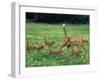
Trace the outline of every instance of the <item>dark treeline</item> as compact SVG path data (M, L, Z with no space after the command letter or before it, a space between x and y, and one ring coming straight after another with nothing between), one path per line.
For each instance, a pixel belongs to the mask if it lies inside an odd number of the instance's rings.
M56 14L42 13L26 13L26 21L38 22L47 23L65 23L78 24L89 24L89 15L80 15L66 14Z

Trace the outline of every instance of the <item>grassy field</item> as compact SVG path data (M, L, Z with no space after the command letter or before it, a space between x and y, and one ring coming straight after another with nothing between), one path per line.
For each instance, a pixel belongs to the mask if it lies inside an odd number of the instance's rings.
M55 49L60 47L63 41L64 36L63 27L62 29L62 24L49 24L39 23L35 23L27 22L26 25L26 42L29 41L33 44L36 44L36 42L40 43L44 42L44 38L45 36L47 40L54 40L56 41L56 45L55 43L54 46L47 48L49 47L46 47L42 50L39 52L35 50L36 51L29 50L31 51L27 51L26 49L26 67L41 66L54 66L69 65L73 65L77 64L75 65L84 64L89 64L89 44L85 44L85 46L86 50L83 50L82 54L80 55L82 56L75 56L70 58L70 60L67 59L67 57L71 54L66 47L65 49L64 47L64 54L58 54L54 55L56 54L51 55L53 54L48 54L48 51L51 49ZM68 35L73 36L85 36L89 37L89 25L81 25L77 24L77 25L66 24Z

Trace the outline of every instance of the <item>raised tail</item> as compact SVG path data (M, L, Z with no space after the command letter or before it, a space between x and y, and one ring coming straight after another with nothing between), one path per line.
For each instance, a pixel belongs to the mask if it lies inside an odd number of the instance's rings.
M67 38L67 32L65 26L63 27L64 31L65 38Z

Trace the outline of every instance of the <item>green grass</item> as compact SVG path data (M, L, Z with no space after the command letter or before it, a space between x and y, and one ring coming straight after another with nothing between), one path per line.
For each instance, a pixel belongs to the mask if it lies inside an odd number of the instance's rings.
M33 44L35 44L37 40L38 43L40 43L44 42L43 38L46 37L47 40L50 40L51 39L56 41L56 44L52 47L49 48L47 47L39 52L35 50L36 51L29 50L31 51L26 51L26 67L42 66L56 66L67 65L84 64L88 64L89 62L89 46L90 45L86 44L85 45L86 50L83 50L83 54L82 52L81 56L77 56L79 57L75 56L71 57L69 60L67 59L70 54L71 54L66 47L65 49L64 47L64 54L53 55L49 54L48 53L49 50L51 49L55 49L60 47L63 41L64 34L62 26L62 24L51 24L37 23L33 23L30 22L26 23L26 41L30 41ZM66 24L67 28L68 35L73 36L85 36L89 37L89 25L81 25L77 24L79 25Z

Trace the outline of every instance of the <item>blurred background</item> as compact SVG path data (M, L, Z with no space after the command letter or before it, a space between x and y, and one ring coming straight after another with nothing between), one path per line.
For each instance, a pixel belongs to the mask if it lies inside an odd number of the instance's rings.
M69 24L67 23L72 24L89 24L89 15L82 15L68 14L58 14L44 13L28 13L27 11L26 16L26 21L29 22L40 22L44 23L42 22L49 23L66 23Z

